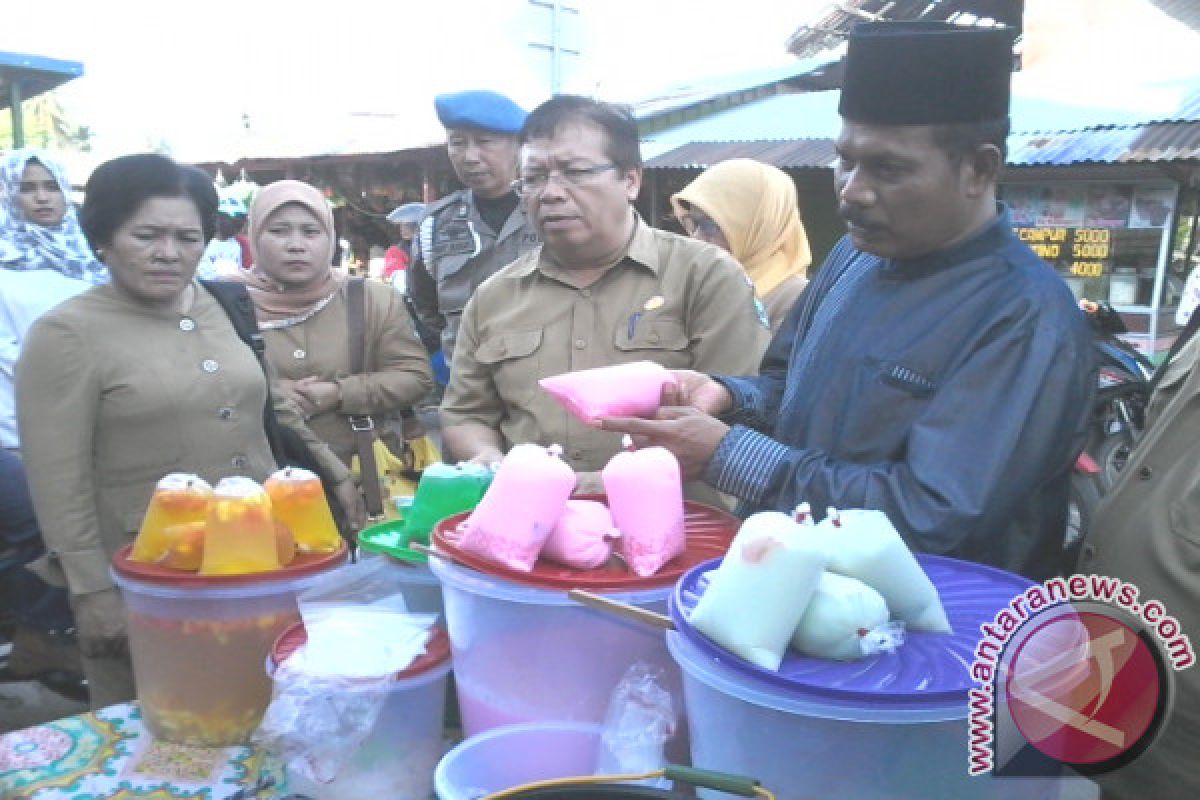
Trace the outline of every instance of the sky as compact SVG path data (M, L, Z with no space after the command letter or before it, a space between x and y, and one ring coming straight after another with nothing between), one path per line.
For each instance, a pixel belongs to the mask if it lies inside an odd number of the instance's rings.
M346 114L357 114L367 136L378 140L402 129L403 146L442 141L430 100L437 92L489 87L509 93L530 108L549 94L544 58L528 47L532 28L529 0L383 1L345 0L330 2L257 0L193 2L189 0L68 0L32 2L7 1L0 27L0 49L84 62L85 75L58 90L75 121L95 131L95 149L104 156L164 145L181 160L215 160L223 155L274 155L241 151L258 147L306 147L344 137ZM565 89L625 102L648 96L656 89L712 75L791 62L784 48L788 34L830 5L819 0L573 0L579 15L564 14L564 35L583 55L567 58Z

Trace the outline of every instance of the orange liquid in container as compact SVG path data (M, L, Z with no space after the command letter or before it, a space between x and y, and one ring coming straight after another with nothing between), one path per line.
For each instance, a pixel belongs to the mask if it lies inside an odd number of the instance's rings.
M264 487L270 498L275 519L287 526L293 533L296 549L303 553L328 553L338 549L341 539L328 504L319 477L310 471L294 467L286 467L277 471L265 482Z
M157 484L129 558L139 562L156 563L167 555L170 543L164 531L169 527L197 522L202 522L206 519L213 490L207 482L193 474L172 473L163 477Z
M200 575L236 575L276 570L281 567L277 551L271 501L265 490L253 480L245 477L229 477L220 481L214 491L208 514L203 556Z

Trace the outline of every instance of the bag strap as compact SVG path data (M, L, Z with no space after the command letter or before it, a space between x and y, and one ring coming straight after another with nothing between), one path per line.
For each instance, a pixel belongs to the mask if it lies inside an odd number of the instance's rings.
M277 464L284 464L285 453L270 390L270 375L267 367L265 340L258 326L252 300L244 284L227 281L200 279L200 283L218 302L226 313L239 337L254 353L268 383L268 389L263 415L264 430L271 450Z
M374 421L370 415L352 415L347 416L355 437L359 457L361 482L368 514L372 517L383 516L383 504L378 467L374 454L375 428ZM366 325L366 303L364 279L360 277L351 277L347 283L347 309L348 341L350 353L350 374L361 374L365 368Z

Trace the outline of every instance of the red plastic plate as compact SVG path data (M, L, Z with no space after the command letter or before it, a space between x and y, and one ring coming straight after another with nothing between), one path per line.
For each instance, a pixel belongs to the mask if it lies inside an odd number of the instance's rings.
M688 569L707 560L723 556L742 522L729 512L699 502L685 501L685 524L686 546L684 553L668 563L654 575L643 578L631 572L621 560L615 556L605 565L589 570L580 570L539 559L530 573L515 570L459 548L457 526L471 514L464 512L443 519L433 528L432 539L435 549L479 571L518 583L542 588L583 589L618 591L657 588L673 584ZM604 495L584 495L572 498L606 502Z

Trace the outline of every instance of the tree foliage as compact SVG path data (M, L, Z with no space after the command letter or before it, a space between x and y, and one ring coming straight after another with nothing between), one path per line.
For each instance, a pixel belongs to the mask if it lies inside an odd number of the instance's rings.
M26 100L22 104L23 129L26 146L62 150L90 151L93 134L89 126L76 123L65 109L55 93L51 91ZM11 110L0 111L0 146L10 146L14 144Z

